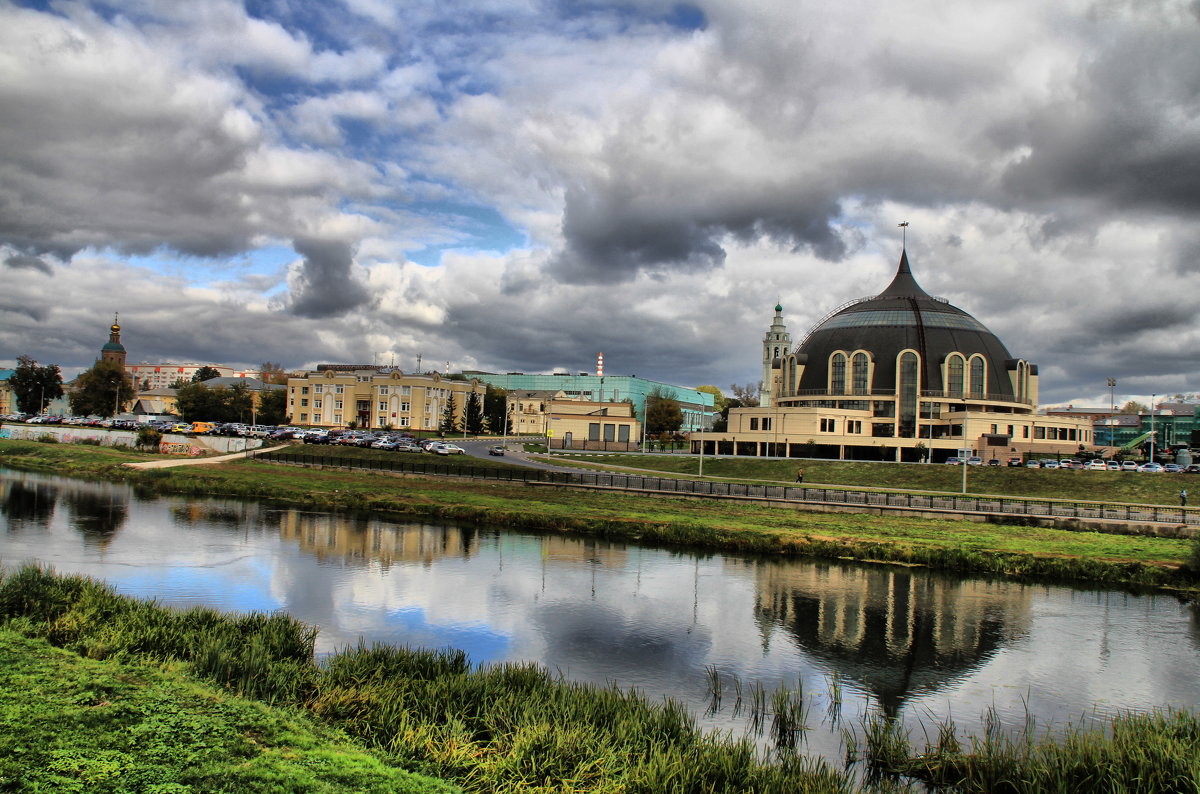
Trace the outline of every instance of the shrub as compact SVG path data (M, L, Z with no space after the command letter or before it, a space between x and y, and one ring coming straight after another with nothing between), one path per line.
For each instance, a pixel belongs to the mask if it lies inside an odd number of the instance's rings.
M79 439L74 442L75 444L82 445L87 445L94 446L98 447L102 445L101 439L96 438L90 438Z
M163 435L159 430L146 426L138 429L136 435L138 448L148 448L157 450L159 448Z
M35 440L40 443L59 443L59 440L57 436L49 433L42 433Z

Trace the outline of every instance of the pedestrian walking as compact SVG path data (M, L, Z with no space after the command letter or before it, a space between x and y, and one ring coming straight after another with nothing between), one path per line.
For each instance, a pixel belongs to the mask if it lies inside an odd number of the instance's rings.
M796 474L796 483L802 483L804 476L804 472L803 468L798 468Z
M1187 492L1186 488L1181 491L1179 495L1180 501L1180 506L1185 507L1187 503Z

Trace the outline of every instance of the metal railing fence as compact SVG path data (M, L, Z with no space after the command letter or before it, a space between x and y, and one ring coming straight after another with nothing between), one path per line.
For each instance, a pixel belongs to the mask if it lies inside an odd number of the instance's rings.
M1018 517L1097 519L1129 523L1146 523L1200 526L1200 510L1182 507L1110 503L1037 498L879 492L827 487L738 483L701 479L586 471L570 472L514 467L504 468L422 462L390 458L359 459L285 451L256 455L261 460L311 466L532 483L584 486L640 493L675 494L719 498L842 505Z

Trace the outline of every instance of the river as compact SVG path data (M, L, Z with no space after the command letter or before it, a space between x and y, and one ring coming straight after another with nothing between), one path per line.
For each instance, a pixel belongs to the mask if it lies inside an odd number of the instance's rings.
M320 655L362 640L403 645L463 648L476 663L535 661L569 679L638 688L653 699L670 696L690 706L702 724L738 735L752 730L746 706L751 688L802 690L809 713L802 741L809 750L841 763L843 727L855 728L872 709L899 716L918 738L949 716L966 732L979 732L987 709L1008 727L1019 728L1031 718L1043 727L1115 712L1200 704L1200 622L1195 608L1171 596L955 576L906 567L687 552L555 535L389 520L363 515L311 512L246 501L140 496L127 486L0 470L0 564L9 569L31 560L111 582L120 592L174 606L206 605L229 611L282 610L320 629L317 648ZM720 678L723 696L717 705L711 697L711 670Z

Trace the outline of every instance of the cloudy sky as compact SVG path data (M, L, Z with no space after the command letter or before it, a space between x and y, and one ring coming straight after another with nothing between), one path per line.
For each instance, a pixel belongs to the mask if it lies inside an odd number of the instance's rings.
M602 350L608 371L688 385L757 381L762 339L778 299L797 342L829 310L885 287L900 257L899 221L908 221L909 256L921 285L970 312L996 332L1012 353L1041 365L1043 403L1108 403L1107 377L1118 378L1117 398L1200 390L1200 5L1194 0L811 2L800 0L625 0L327 0L137 0L0 4L0 365L26 353L72 373L94 361L115 311L132 361L281 362L290 369L337 360L516 372L589 371Z

